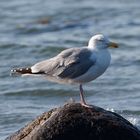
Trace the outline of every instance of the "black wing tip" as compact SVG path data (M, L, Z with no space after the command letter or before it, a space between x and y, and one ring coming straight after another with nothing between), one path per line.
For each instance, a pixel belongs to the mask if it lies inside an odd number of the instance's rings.
M28 74L32 74L31 69L32 68L18 68L16 69L12 69L10 73L10 75L17 75Z

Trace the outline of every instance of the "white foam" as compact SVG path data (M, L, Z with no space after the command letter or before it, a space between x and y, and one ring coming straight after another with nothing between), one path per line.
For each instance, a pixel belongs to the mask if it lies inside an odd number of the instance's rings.
M126 118L128 121L134 125L137 125L138 123L138 119L133 117L130 117Z
M116 111L112 108L107 108L106 110L113 112L114 112Z

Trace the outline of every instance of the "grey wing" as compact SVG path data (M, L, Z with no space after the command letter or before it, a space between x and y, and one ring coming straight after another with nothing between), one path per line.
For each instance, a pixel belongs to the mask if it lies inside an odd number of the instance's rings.
M61 70L62 71L58 71L60 72L57 76L61 78L74 78L78 77L87 72L90 67L94 65L96 60L91 60L90 58L92 53L86 48L72 48L74 49L69 49L69 51L65 50L67 51L62 52L59 56L60 57L63 59L63 65L60 66Z
M65 68L63 70L58 76L62 78L74 78L78 77L87 72L90 67L94 64L93 61L91 61L87 60L83 62L77 61L74 62L69 65L65 66Z
M51 76L54 76L59 74L59 70L61 72L60 68L59 68L61 64L61 60L56 58L55 56L54 58L53 58L46 60L40 62L36 64L31 67L32 73L37 74L41 74L39 73L44 74Z
M68 49L64 51L63 51L58 55L55 57L48 60L43 61L33 66L34 68L38 69L39 72L43 72L48 75L51 76L56 76L62 78L75 78L83 74L94 64L96 60L94 60L94 61L90 59L91 52L85 48L71 48L73 49Z

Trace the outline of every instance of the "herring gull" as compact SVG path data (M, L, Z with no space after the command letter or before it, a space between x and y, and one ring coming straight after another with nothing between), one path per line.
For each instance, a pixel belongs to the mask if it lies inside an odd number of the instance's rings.
M32 66L27 68L19 68L11 70L12 75L13 74L30 75L40 75L44 77L46 77L47 80L59 83L67 84L65 83L72 84L78 84L79 86L80 92L81 104L84 106L89 107L84 98L82 85L95 79L104 73L105 71L108 67L110 63L111 58L110 54L108 50L109 47L116 48L119 46L115 43L110 41L107 37L102 34L98 34L93 36L92 36L90 40L89 41L88 46L79 48L70 48L65 50L61 52L56 56L52 58L39 62Z

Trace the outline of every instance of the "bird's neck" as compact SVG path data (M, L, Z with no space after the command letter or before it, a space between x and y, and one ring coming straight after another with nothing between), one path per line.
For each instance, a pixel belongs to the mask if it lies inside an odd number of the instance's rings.
M88 49L93 50L97 49L96 48L94 45L89 43L88 45Z
M92 45L88 45L88 49L92 51L98 51L101 50L96 47L97 46Z
M105 48L101 48L103 49L92 46L88 46L88 49L91 51L96 53L101 52L107 51L107 49Z

